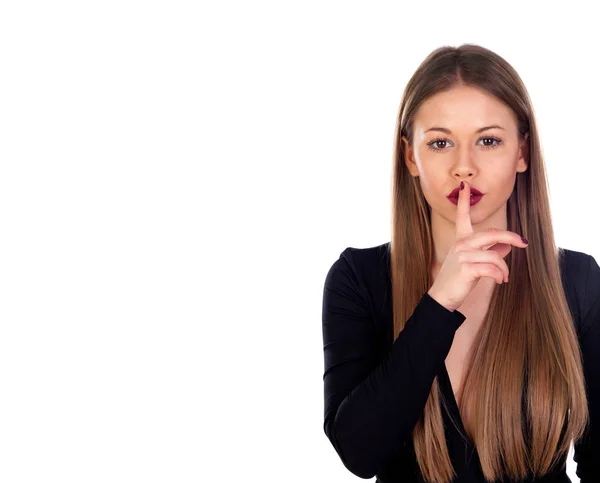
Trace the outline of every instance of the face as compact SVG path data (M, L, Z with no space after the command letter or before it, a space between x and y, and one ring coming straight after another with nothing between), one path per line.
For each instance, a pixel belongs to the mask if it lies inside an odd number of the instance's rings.
M456 216L456 206L447 199L448 194L464 179L484 194L480 201L470 207L472 223L477 224L505 209L502 216L506 216L506 203L514 188L517 173L523 172L527 169L525 145L518 140L517 118L512 110L490 94L476 87L460 86L448 91L439 93L427 99L419 109L414 120L414 134L413 145L409 146L406 138L402 137L406 154L405 161L412 176L418 177L425 197L435 215L454 223ZM492 125L500 126L478 132L478 129ZM449 131L429 130L432 128L444 128Z

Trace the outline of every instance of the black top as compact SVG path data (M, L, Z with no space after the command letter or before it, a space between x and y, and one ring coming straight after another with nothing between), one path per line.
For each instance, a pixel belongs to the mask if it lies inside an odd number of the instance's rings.
M397 339L393 342L393 330L389 243L370 248L346 248L328 271L324 284L322 322L324 358L324 431L347 469L354 474L365 479L377 476L376 483L423 482L414 451L411 434L424 407L436 375L440 375L440 388L462 433L466 435L444 362L450 350L455 332L466 318L461 312L448 310L425 292ZM574 446L574 460L577 464L576 473L583 483L600 483L600 267L591 255L571 250L560 249L561 277L582 350L591 422L586 439ZM459 482L485 482L476 450L469 440L463 438L442 407L449 453ZM565 465L553 473L528 482L570 482Z

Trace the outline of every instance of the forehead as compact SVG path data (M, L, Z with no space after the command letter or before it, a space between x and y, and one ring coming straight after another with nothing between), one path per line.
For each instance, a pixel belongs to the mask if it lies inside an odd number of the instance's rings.
M432 126L441 126L450 129L453 133L463 130L470 133L480 127L493 124L497 124L509 130L517 124L516 116L511 108L495 97L482 89L469 86L459 86L447 91L437 93L426 100L417 111L414 121L416 131L422 132Z

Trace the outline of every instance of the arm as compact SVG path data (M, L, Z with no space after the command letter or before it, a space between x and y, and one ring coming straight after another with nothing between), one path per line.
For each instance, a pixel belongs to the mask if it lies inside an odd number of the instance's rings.
M574 460L577 464L576 473L582 483L594 483L600 481L600 426L600 376L600 268L594 258L590 256L590 269L586 284L586 305L590 305L582 319L580 340L583 358L585 380L587 388L588 402L590 414L590 423L583 438L574 445Z
M450 350L455 332L466 318L461 312L448 310L425 292L412 315L387 354L383 358L375 352L375 323L369 311L369 301L359 283L353 267L351 254L347 248L330 268L324 284L322 322L325 367L324 378L325 415L324 431L347 469L361 478L372 478L387 461L408 441L428 398L434 378L439 373Z

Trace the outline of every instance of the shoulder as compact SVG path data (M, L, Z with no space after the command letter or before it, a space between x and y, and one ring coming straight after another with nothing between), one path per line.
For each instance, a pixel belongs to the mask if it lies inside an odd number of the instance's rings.
M376 282L380 282L389 276L390 258L389 252L390 246L390 241L382 244L368 247L360 248L348 246L340 254L339 259L335 261L334 265L340 263L352 270L353 274L362 284L371 285Z
M372 270L374 265L378 265L383 262L388 263L389 259L389 255L390 241L382 244L374 246L362 248L351 247L347 247L341 252L340 257L347 259L349 263L353 264L353 267L360 271L367 271Z
M584 274L589 269L590 265L594 259L591 255L582 252L561 247L559 247L559 260L566 270L566 271L572 275Z
M561 270L563 281L568 293L575 301L580 322L580 330L582 334L586 332L589 327L590 321L600 316L600 267L593 256L584 252L562 248L559 248Z
M385 311L385 305L389 289L390 267L390 241L379 245L360 248L348 246L340 253L338 259L334 261L329 271L329 277L347 285L351 285L363 298L365 304L370 306L375 316Z

